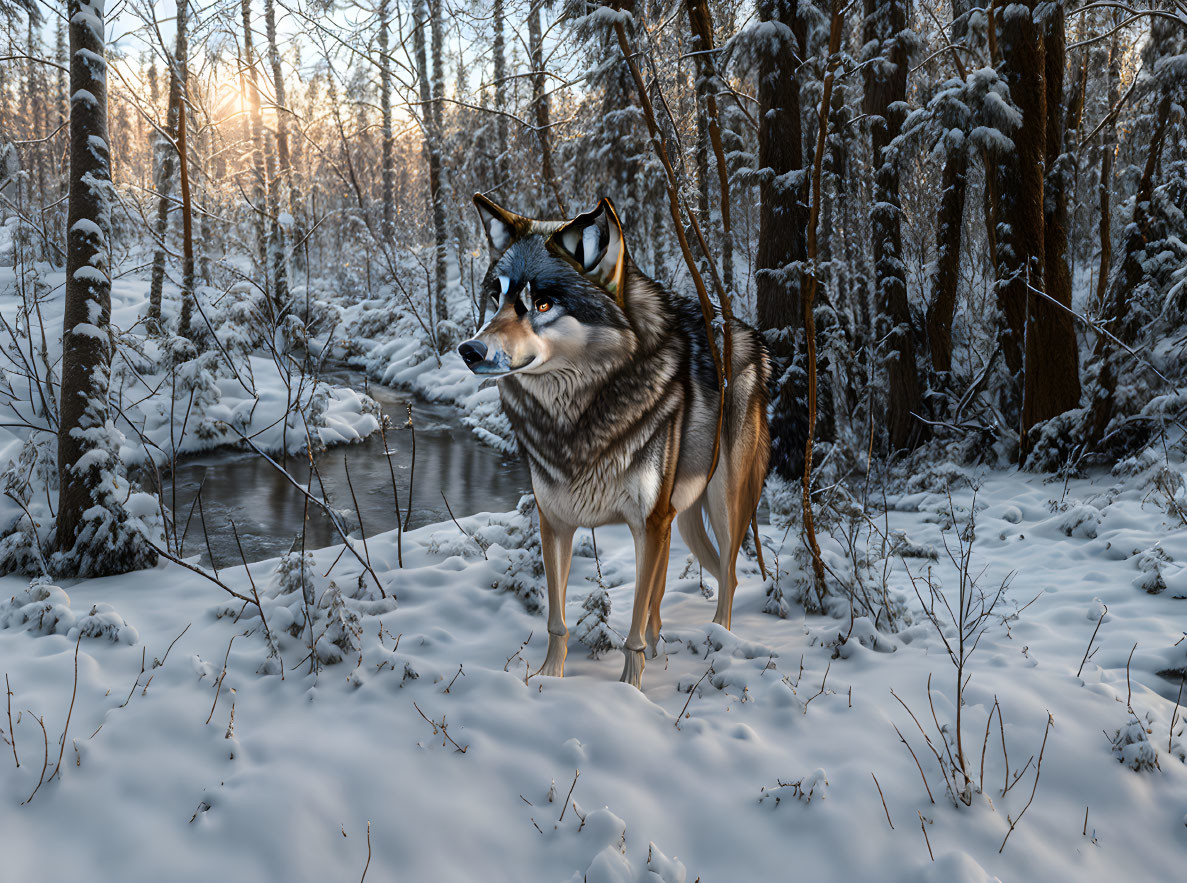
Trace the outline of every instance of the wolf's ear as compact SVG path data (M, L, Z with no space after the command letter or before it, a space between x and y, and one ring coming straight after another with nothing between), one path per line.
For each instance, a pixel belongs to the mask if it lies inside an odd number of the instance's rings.
M609 198L603 198L596 208L577 217L554 232L546 243L552 252L561 256L585 276L606 289L622 305L627 252L621 222Z
M476 193L473 199L488 239L489 244L493 252L500 253L527 232L529 225L529 219L502 208L481 193Z

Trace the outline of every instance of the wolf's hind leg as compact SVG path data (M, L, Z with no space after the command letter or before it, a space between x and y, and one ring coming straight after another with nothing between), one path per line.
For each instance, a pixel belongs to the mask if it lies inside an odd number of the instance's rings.
M538 673L549 676L563 677L567 646L568 632L565 621L565 601L572 554L572 540L576 528L548 518L543 509L538 507L544 566L548 589L548 648L546 658Z
M641 689L641 680L644 664L644 631L650 617L653 597L657 606L664 591L671 539L671 525L675 512L653 514L641 528L633 528L636 550L636 583L631 626L624 647L625 663L621 680Z
M707 497L703 494L694 504L677 516L677 523L680 534L703 568L707 570L716 577L719 567L718 552L706 530L704 522L704 508L707 503Z
M733 520L731 516L731 490L729 486L728 464L721 462L706 491L707 512L720 552L716 574L718 581L718 595L716 611L713 621L729 629L731 625L732 602L736 583L735 567L737 551L740 539L735 543Z

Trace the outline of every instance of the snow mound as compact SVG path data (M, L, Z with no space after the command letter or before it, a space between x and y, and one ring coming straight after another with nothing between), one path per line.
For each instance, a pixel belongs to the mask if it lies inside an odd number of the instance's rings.
M87 614L79 617L71 608L69 595L58 586L35 580L30 586L0 606L0 628L17 628L27 626L26 630L37 635L61 634L75 641L81 637L106 639L114 643L133 645L139 642L138 632L108 603L100 602L93 605Z

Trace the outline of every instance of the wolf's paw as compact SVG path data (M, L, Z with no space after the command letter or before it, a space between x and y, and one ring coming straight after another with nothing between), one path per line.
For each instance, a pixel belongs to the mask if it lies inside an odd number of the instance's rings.
M560 636L549 634L549 643L546 658L538 674L553 677L564 677L564 664L567 653L567 636Z
M641 679L645 663L643 650L633 650L624 648L625 662L624 669L620 681L628 683L641 690Z
M646 657L652 659L658 658L658 645L660 637L659 630L648 634L646 652Z

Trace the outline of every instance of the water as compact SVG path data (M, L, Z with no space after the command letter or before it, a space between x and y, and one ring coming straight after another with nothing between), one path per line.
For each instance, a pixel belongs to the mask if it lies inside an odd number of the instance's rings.
M413 478L409 528L450 519L443 493L457 518L476 512L510 510L532 486L526 465L483 444L460 421L453 406L425 402L409 394L376 384L365 388L389 416L393 425L387 435L403 519L409 512L409 478ZM263 560L299 547L306 507L304 495L275 467L251 451L223 450L180 460L174 476L164 478L164 501L174 509L186 556L201 553L203 563L225 567L242 562L231 524L233 519L247 562ZM355 510L346 476L346 461L366 536L396 528L392 481L382 437L378 432L360 444L331 447L315 458L332 508ZM305 548L314 549L342 542L325 512L310 502ZM358 372L342 371L325 375L331 380L363 391L366 379ZM310 480L307 460L301 455L288 458L288 470L302 486ZM415 471L413 477L412 430L405 428L408 402L412 404L415 429ZM352 536L359 536L358 519L351 519ZM194 503L200 485L202 518ZM314 475L311 488L319 497L321 489Z

